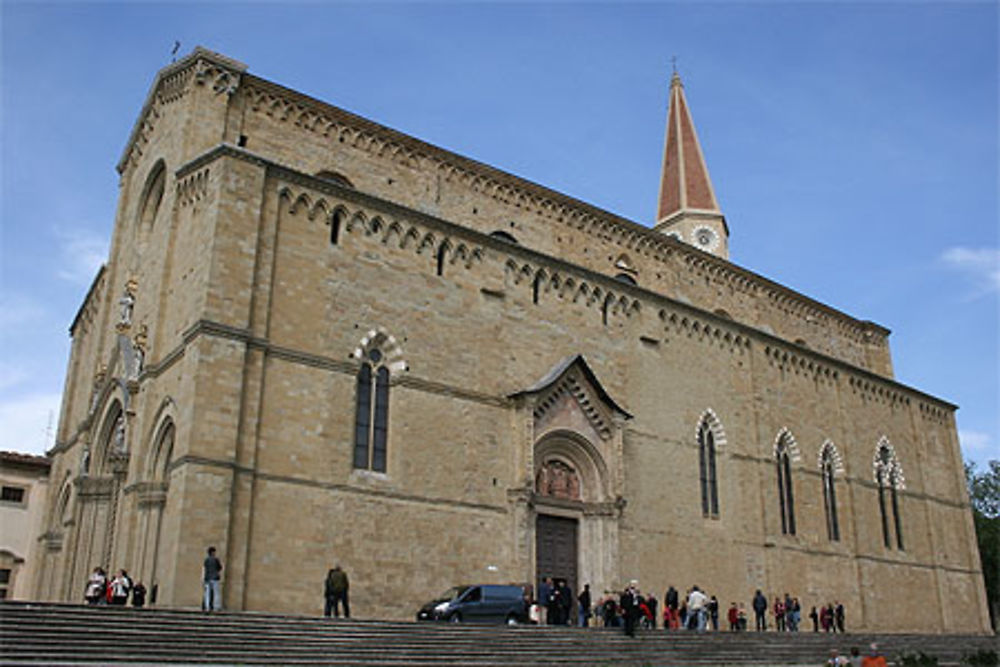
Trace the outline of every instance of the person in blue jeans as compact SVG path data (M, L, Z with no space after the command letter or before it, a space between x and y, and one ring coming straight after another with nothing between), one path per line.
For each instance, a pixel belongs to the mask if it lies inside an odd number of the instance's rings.
M221 596L221 572L223 568L221 561L216 556L216 549L210 546L207 551L207 556L203 565L203 585L204 589L203 610L210 611L218 611L222 609Z

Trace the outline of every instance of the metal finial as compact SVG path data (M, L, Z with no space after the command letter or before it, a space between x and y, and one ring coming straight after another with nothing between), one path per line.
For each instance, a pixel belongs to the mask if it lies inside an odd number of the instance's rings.
M672 74L675 75L677 74L677 69L676 65L677 61L677 57L675 55L671 57L672 70Z

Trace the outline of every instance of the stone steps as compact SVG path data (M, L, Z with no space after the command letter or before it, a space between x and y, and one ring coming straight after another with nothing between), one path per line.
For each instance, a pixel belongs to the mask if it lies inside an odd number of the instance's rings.
M973 636L782 633L696 633L641 630L636 638L627 638L618 630L517 626L485 626L328 619L259 613L215 613L170 609L143 609L7 602L0 604L0 656L4 665L73 664L189 664L392 665L411 667L458 665L489 667L505 665L820 665L833 647L846 654L851 645L863 648L876 639L888 656L919 651L938 657L941 665L958 663L963 654L983 649L1000 650L996 637Z

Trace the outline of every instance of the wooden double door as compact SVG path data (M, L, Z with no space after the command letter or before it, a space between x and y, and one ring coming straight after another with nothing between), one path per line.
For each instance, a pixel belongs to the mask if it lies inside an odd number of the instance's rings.
M554 581L564 579L575 600L578 589L578 519L539 514L536 520L536 587L546 577L551 577ZM575 616L571 610L571 618L575 620Z

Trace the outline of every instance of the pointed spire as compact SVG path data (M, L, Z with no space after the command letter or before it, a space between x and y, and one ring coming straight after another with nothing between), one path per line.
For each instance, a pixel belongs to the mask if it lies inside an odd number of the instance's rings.
M683 212L712 213L721 215L684 93L684 87L675 68L671 79L665 147L657 216L658 225L676 218Z
M718 205L687 103L682 83L674 62L671 80L663 164L655 230L688 243L704 251L726 259L729 255L727 223Z

